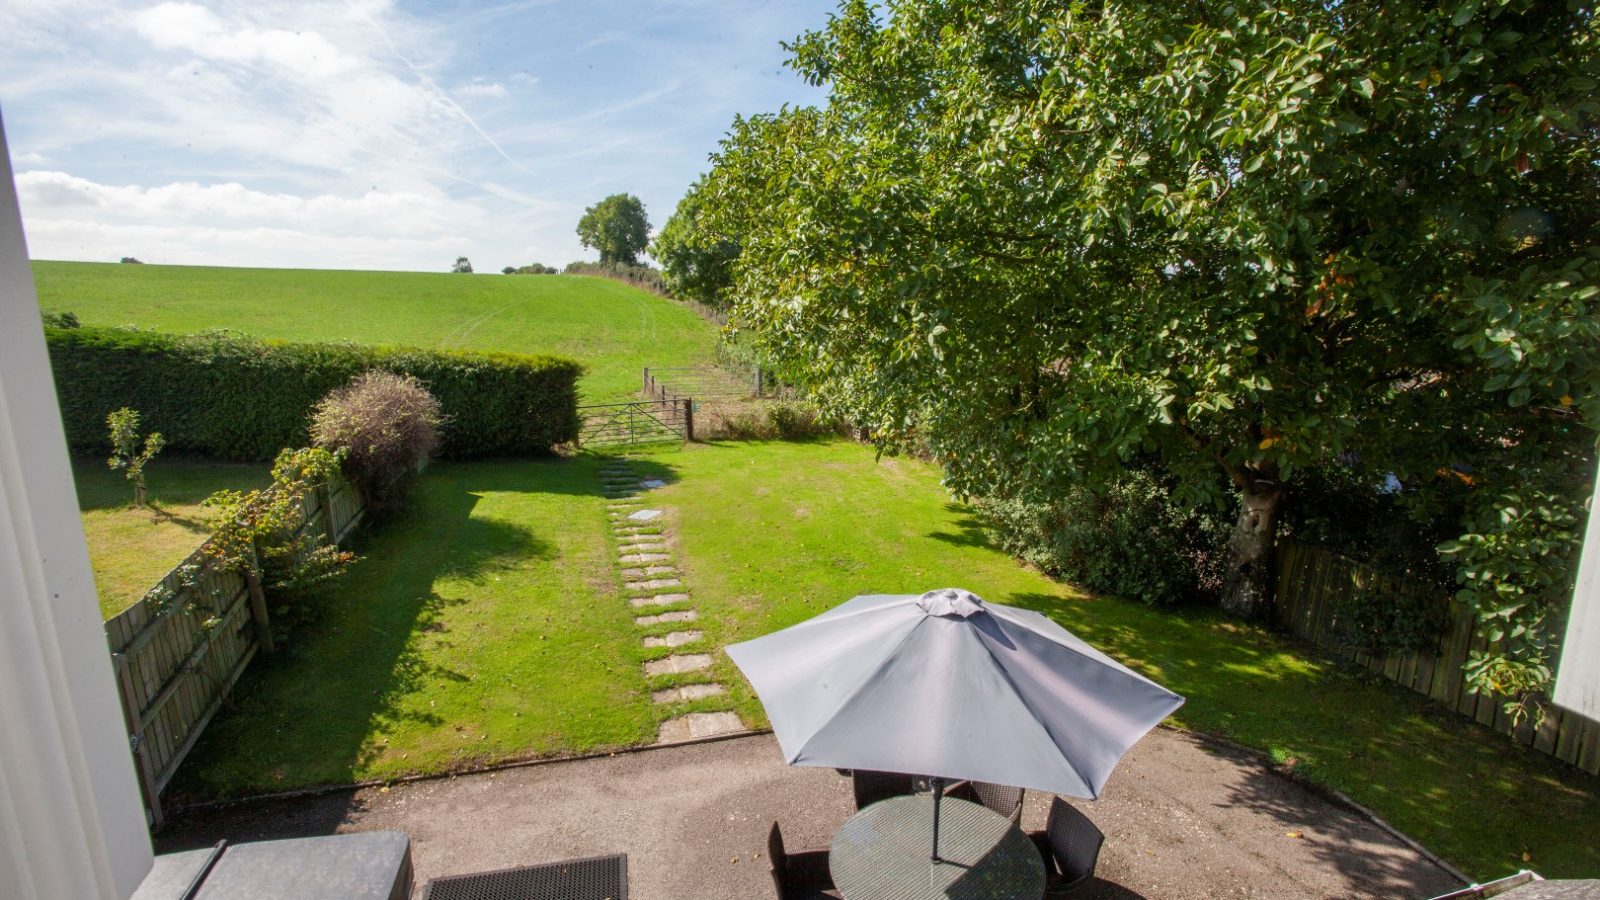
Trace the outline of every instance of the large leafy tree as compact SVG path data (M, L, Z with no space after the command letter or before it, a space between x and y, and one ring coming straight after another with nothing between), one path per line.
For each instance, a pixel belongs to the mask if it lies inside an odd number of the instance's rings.
M701 220L703 177L694 183L656 237L651 249L652 256L661 264L669 289L675 294L713 306L723 306L732 280L732 264L739 256L739 245L733 238L715 233L704 226Z
M1271 551L1290 476L1306 466L1352 470L1374 484L1393 473L1422 516L1447 484L1468 492L1470 509L1456 553L1491 646L1473 672L1481 686L1536 687L1544 681L1551 609L1566 595L1600 412L1600 203L1596 134L1596 23L1587 7L1545 0L1416 4L1243 1L1229 4L934 0L878 4L848 0L827 26L794 42L792 66L831 93L828 105L736 120L702 192L704 229L740 240L735 306L767 352L804 371L822 403L890 440L917 440L937 455L957 493L1044 498L1153 457L1175 476L1178 501L1198 505L1236 496L1240 512L1231 546L1234 608L1253 613L1270 597Z
M576 231L584 247L598 249L602 263L637 264L639 254L645 250L648 244L650 228L643 203L636 195L620 193L609 196L587 209L577 225Z

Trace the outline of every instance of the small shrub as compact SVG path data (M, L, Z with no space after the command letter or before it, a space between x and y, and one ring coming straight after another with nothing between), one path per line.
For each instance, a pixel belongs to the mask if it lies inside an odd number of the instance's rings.
M438 430L442 420L439 403L420 381L413 377L379 370L362 374L318 403L312 415L311 434L314 444L325 449L343 451L343 470L362 491L371 512L382 516L399 507L417 471L439 446Z
M144 474L144 466L165 447L164 437L158 432L152 432L144 438L142 450L139 445L140 413L130 408L124 407L111 412L107 418L109 437L113 450L107 464L114 470L122 470L134 488L134 505L144 507L147 501Z
M142 261L132 256L124 256L120 258L120 263L125 264L142 264Z
M44 311L41 315L43 325L47 327L73 329L81 327L81 323L77 316L71 311L60 312Z
M698 440L800 440L838 433L836 426L823 420L815 407L807 403L794 401L743 399L704 400L696 405L695 432Z
M991 522L991 531L1006 550L1046 570L1096 592L1109 593L1155 605L1172 603L1219 588L1223 552L1229 531L1229 520L1223 515L1192 516L1172 503L1166 486L1149 471L1131 470L1094 490L1087 486L1074 487L1056 502L1042 503L1010 499L981 499L977 505Z
M619 281L640 289L663 296L670 296L662 271L646 265L620 262L597 262L576 261L566 265L565 274L589 275Z

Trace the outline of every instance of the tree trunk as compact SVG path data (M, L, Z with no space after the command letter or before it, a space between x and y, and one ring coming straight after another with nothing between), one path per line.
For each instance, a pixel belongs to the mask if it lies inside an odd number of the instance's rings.
M1261 618L1270 609L1274 590L1274 555L1277 518L1285 496L1284 489L1274 473L1250 472L1242 489L1243 495L1239 518L1228 546L1229 576L1223 592L1222 605L1225 611L1247 618Z

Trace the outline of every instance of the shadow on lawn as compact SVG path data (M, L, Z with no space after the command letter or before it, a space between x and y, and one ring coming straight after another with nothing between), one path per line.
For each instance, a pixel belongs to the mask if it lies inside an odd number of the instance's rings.
M233 794L352 781L387 750L378 735L435 730L450 727L420 696L429 684L469 681L469 676L440 664L438 650L459 640L452 632L454 611L470 603L496 574L535 559L554 559L559 551L553 536L564 522L509 519L502 504L496 516L473 515L483 498L494 493L600 495L594 464L581 461L538 460L440 465L429 471L404 513L363 534L356 549L365 557L323 598L320 614L275 655L258 660L240 683L225 714L208 728L171 797L180 803ZM642 477L671 477L668 466L635 464Z

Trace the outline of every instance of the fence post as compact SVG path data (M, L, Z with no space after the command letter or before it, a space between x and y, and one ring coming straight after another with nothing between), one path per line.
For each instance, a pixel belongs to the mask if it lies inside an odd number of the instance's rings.
M690 442L694 441L694 432L693 403L692 398L686 398L682 400L685 424L685 440Z
M252 554L253 558L245 568L244 573L251 611L259 646L263 652L270 653L275 651L264 594L257 570L259 556L252 544Z
M763 379L762 370L759 364L754 367L754 379L755 397L759 399L763 396Z
M339 544L338 527L334 520L331 499L331 491L329 483L325 481L315 488L315 494L323 519L323 531L328 544L333 547L337 548Z
M135 709L134 689L127 663L127 658L121 651L114 651L111 655L119 700L129 735L130 748L139 782L140 791L150 820L149 825L152 830L159 830L164 823L164 817L156 784L156 775L146 743L146 733L139 723L139 710Z

